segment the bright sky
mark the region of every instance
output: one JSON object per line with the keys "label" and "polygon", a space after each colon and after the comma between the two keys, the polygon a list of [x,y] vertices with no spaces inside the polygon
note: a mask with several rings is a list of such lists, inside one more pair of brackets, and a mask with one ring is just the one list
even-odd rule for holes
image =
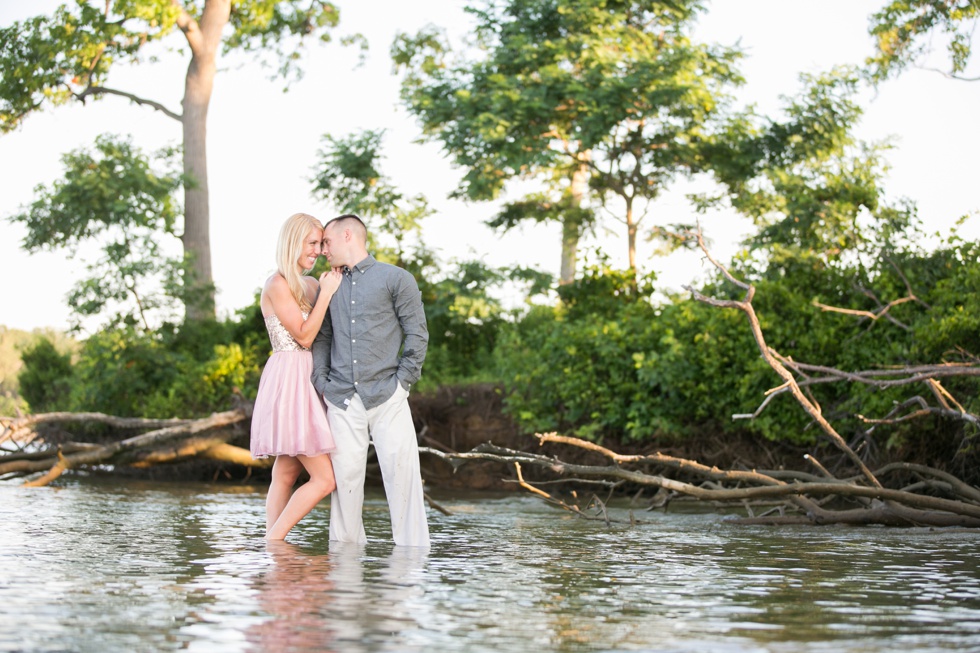
{"label": "bright sky", "polygon": [[[398,82],[387,53],[396,31],[413,31],[432,22],[459,36],[469,24],[460,2],[429,0],[348,3],[341,1],[341,33],[362,32],[372,46],[364,66],[356,67],[356,52],[338,45],[315,46],[304,60],[305,77],[286,93],[255,64],[224,61],[216,83],[209,116],[209,150],[212,254],[219,313],[227,315],[251,302],[255,292],[273,268],[274,245],[281,222],[295,211],[307,211],[324,220],[335,215],[334,208],[311,199],[309,178],[325,132],[339,137],[365,129],[386,128],[384,171],[406,195],[425,194],[438,213],[424,223],[424,237],[444,260],[481,258],[492,266],[533,265],[557,274],[560,251],[557,225],[529,227],[504,235],[495,234],[483,225],[494,207],[446,200],[460,176],[434,145],[416,145],[419,129],[398,103]],[[28,255],[19,248],[24,232],[6,218],[31,201],[36,184],[50,184],[61,173],[60,155],[74,148],[90,147],[99,133],[130,134],[146,152],[179,141],[179,124],[160,113],[115,97],[86,106],[64,106],[28,118],[20,130],[0,137],[0,278],[0,325],[20,329],[68,326],[65,294],[83,271],[82,263],[59,252]],[[949,80],[934,72],[912,69],[874,94],[867,93],[861,137],[868,141],[894,137],[897,147],[887,156],[892,168],[887,187],[890,198],[911,197],[929,229],[945,232],[962,216],[979,209],[975,157],[980,148],[980,121],[976,121],[980,84]],[[740,66],[748,82],[738,99],[772,115],[781,105],[779,98],[799,90],[798,74],[823,72],[838,64],[858,64],[872,52],[867,20],[886,0],[715,0],[699,25],[699,39],[729,45],[739,41],[748,54]],[[119,70],[110,85],[148,97],[179,111],[186,62]],[[650,257],[650,245],[640,243],[640,269],[658,271],[662,284],[675,289],[695,278],[704,269],[696,254],[680,253],[666,259]],[[728,258],[748,226],[730,215],[715,215],[703,220],[704,233],[715,242],[714,254]],[[676,193],[661,200],[641,227],[692,219],[687,206]],[[0,26],[58,5],[51,0],[0,1]],[[625,236],[618,223],[609,222],[611,231],[583,244],[585,250],[598,243],[622,265],[626,254]],[[980,236],[979,218],[969,221],[960,234],[973,238]]]}

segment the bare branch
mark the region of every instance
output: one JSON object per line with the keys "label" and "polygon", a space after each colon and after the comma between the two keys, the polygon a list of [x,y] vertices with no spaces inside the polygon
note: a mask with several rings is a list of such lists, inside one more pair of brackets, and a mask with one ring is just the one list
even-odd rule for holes
{"label": "bare branch", "polygon": [[[699,485],[625,468],[619,464],[604,466],[567,463],[556,459],[498,447],[491,447],[492,451],[451,454],[429,449],[419,450],[445,459],[509,461],[519,467],[520,463],[543,466],[559,474],[622,480],[640,485],[658,487],[702,500],[725,502],[780,498],[805,504],[804,515],[793,521],[820,524],[842,523],[865,524],[875,523],[895,526],[930,525],[980,527],[980,505],[920,494],[829,479],[824,481],[784,483],[757,472],[724,471],[684,459],[672,459],[684,468],[702,477],[742,483],[754,475],[762,485],[727,488],[712,480]],[[554,434],[538,434],[538,438],[543,441],[567,444],[594,451],[621,463],[672,458],[657,453],[651,456],[621,455],[593,443]],[[869,506],[852,510],[829,510],[810,500],[811,496],[840,496],[872,500]],[[545,492],[526,483],[521,475],[522,486],[538,495],[559,502]],[[566,509],[576,513],[578,508],[565,504]]]}
{"label": "bare branch", "polygon": [[121,429],[158,428],[183,425],[191,421],[186,419],[157,419],[120,417],[96,412],[81,413],[61,412],[51,412],[29,415],[13,419],[0,417],[0,424],[4,425],[4,430],[0,437],[0,444],[11,439],[16,440],[33,431],[36,426],[43,424],[75,422],[95,422]]}
{"label": "bare branch", "polygon": [[99,86],[89,86],[80,93],[74,95],[75,97],[84,103],[87,97],[101,95],[114,95],[126,98],[137,104],[151,107],[180,122],[184,119],[181,115],[174,112],[157,102],[140,97],[120,90]]}
{"label": "bare branch", "polygon": [[918,68],[925,71],[938,73],[944,77],[952,80],[969,82],[980,81],[980,77],[964,77],[938,68],[922,66],[915,66]]}
{"label": "bare branch", "polygon": [[[141,449],[153,449],[167,446],[173,443],[232,425],[245,419],[251,414],[249,408],[238,408],[233,410],[215,414],[198,420],[184,420],[180,423],[88,450],[79,451],[66,456],[57,450],[56,459],[49,458],[37,461],[28,461],[24,460],[5,463],[0,462],[0,474],[37,472],[48,470],[46,476],[26,483],[32,486],[49,483],[69,468],[86,465],[103,464],[112,460],[121,455]],[[200,450],[205,450],[221,443],[213,442]]]}
{"label": "bare branch", "polygon": [[886,317],[898,326],[906,330],[911,328],[888,314],[888,312],[892,307],[898,305],[911,301],[915,301],[915,297],[904,297],[891,301],[877,312],[829,306],[814,300],[813,305],[819,308],[825,312],[832,312],[869,318],[873,321],[877,321],[880,317]]}
{"label": "bare branch", "polygon": [[847,456],[873,486],[881,487],[878,481],[860,458],[848,445],[832,425],[824,418],[818,405],[804,394],[793,375],[774,353],[766,343],[758,318],[751,303],[754,293],[754,287],[733,277],[726,268],[716,261],[708,252],[700,228],[693,235],[707,258],[733,283],[746,291],[744,301],[720,300],[706,297],[691,287],[685,286],[698,301],[717,306],[738,308],[748,317],[751,331],[763,357],[769,365],[786,383],[789,391],[811,417],[831,439]]}

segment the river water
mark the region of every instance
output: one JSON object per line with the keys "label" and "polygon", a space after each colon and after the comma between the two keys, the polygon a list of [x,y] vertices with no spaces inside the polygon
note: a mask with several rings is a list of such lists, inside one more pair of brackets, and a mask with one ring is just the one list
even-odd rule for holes
{"label": "river water", "polygon": [[[369,492],[364,511],[369,542],[365,547],[331,545],[327,538],[328,500],[303,521],[283,544],[267,545],[263,540],[265,488],[72,478],[55,487],[32,489],[0,484],[0,651],[134,651],[440,651],[584,651],[757,652],[980,651],[980,533],[963,530],[738,526],[720,514],[691,509],[636,513],[643,523],[632,527],[573,518],[527,494],[432,494],[452,515],[430,510],[431,550],[391,546],[385,497]],[[624,505],[610,510],[618,518],[629,515]]]}

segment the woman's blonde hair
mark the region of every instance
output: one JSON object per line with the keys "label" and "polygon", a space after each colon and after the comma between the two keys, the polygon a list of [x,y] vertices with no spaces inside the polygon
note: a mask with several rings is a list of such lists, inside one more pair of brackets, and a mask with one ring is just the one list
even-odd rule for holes
{"label": "woman's blonde hair", "polygon": [[297,213],[287,218],[280,231],[276,253],[276,259],[278,271],[286,280],[291,292],[302,310],[307,312],[311,310],[312,306],[307,298],[304,284],[301,277],[308,272],[299,265],[299,258],[305,244],[305,240],[310,231],[315,228],[322,231],[323,226],[317,219],[310,215],[303,213]]}

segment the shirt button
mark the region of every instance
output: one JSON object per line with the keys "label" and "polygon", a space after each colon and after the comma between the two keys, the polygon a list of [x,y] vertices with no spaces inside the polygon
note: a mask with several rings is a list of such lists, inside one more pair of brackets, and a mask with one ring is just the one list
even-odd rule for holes
{"label": "shirt button", "polygon": [[352,343],[356,343],[356,339],[352,339],[351,341]]}

